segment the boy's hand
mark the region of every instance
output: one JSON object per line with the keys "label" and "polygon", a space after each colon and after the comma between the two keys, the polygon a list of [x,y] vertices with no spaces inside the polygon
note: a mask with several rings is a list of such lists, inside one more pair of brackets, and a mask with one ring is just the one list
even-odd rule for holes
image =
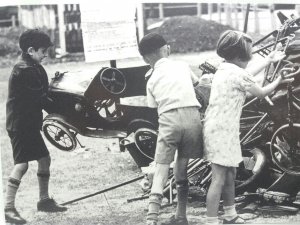
{"label": "boy's hand", "polygon": [[275,50],[271,52],[266,58],[269,63],[272,63],[277,62],[281,60],[286,56],[284,52],[282,51]]}

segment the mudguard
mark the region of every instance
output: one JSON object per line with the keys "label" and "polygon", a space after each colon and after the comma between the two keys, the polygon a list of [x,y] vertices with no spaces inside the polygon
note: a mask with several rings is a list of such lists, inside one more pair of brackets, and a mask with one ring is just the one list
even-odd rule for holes
{"label": "mudguard", "polygon": [[65,116],[58,114],[54,113],[52,114],[48,114],[44,119],[44,121],[48,121],[50,120],[55,121],[65,126],[66,127],[71,129],[78,133],[82,133],[81,129],[73,124],[69,122]]}

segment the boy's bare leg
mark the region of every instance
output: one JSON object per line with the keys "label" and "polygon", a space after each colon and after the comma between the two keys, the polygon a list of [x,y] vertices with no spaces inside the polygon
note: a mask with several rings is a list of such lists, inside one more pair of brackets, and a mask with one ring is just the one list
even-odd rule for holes
{"label": "boy's bare leg", "polygon": [[167,181],[167,180],[169,173],[169,169],[170,165],[168,164],[163,164],[157,163],[155,169],[151,191],[150,197],[149,198],[149,202],[147,218],[147,224],[156,224],[158,220],[158,216],[159,210],[161,206],[163,195],[163,189]]}

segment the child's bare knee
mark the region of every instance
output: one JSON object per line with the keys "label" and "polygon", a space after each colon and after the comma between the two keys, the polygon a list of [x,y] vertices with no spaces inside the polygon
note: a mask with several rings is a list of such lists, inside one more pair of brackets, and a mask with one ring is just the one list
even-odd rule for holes
{"label": "child's bare knee", "polygon": [[224,187],[225,183],[225,178],[221,176],[214,176],[214,179],[213,177],[212,182],[216,185],[220,187]]}
{"label": "child's bare knee", "polygon": [[28,163],[18,163],[20,164],[16,164],[14,167],[15,172],[16,171],[23,176],[27,171],[28,169]]}

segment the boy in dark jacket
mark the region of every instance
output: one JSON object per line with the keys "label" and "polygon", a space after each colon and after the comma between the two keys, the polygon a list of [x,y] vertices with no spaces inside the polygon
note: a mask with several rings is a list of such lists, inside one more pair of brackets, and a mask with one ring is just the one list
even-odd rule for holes
{"label": "boy in dark jacket", "polygon": [[9,177],[6,189],[5,218],[7,222],[18,224],[26,223],[26,220],[21,217],[15,207],[15,200],[16,194],[23,176],[27,170],[29,161],[37,160],[38,164],[37,176],[39,185],[39,192],[40,200],[37,204],[38,211],[52,212],[65,211],[67,208],[58,204],[51,198],[49,198],[48,188],[50,173],[49,169],[51,160],[49,153],[40,132],[42,125],[43,118],[42,109],[46,107],[49,103],[47,96],[48,88],[49,84],[47,75],[45,70],[40,63],[47,55],[47,50],[52,44],[48,35],[42,31],[37,29],[29,29],[20,35],[19,44],[22,51],[21,59],[14,67],[9,78],[8,95],[6,110],[6,128],[12,144],[14,163],[14,167]]}

